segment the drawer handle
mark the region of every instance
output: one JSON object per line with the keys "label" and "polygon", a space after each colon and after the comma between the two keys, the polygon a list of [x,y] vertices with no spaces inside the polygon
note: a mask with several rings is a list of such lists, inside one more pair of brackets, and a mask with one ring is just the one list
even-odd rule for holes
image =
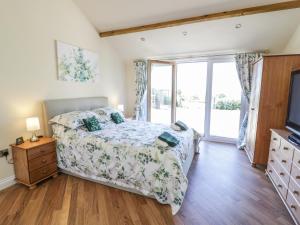
{"label": "drawer handle", "polygon": [[273,138],[274,141],[277,141],[277,138]]}
{"label": "drawer handle", "polygon": [[284,173],[282,172],[279,173],[281,174],[279,175],[284,176]]}
{"label": "drawer handle", "polygon": [[285,160],[280,161],[283,163],[284,163],[288,162]]}
{"label": "drawer handle", "polygon": [[[272,148],[272,151],[275,152],[275,150],[276,149]],[[299,161],[300,161],[300,160],[299,159]]]}
{"label": "drawer handle", "polygon": [[48,161],[44,159],[43,158],[42,163],[46,163]]}
{"label": "drawer handle", "polygon": [[287,147],[282,148],[285,150],[289,150],[289,148]]}
{"label": "drawer handle", "polygon": [[291,209],[292,209],[296,210],[296,206],[295,205],[291,205]]}
{"label": "drawer handle", "polygon": [[299,195],[299,192],[297,191],[293,191],[293,194],[298,195]]}
{"label": "drawer handle", "polygon": [[272,159],[269,161],[273,163],[275,161]]}
{"label": "drawer handle", "polygon": [[300,160],[298,160],[299,165],[300,164]]}
{"label": "drawer handle", "polygon": [[282,188],[282,185],[280,184],[276,185],[280,188]]}
{"label": "drawer handle", "polygon": [[269,169],[269,173],[272,173],[274,171],[270,170]]}
{"label": "drawer handle", "polygon": [[300,176],[296,176],[296,179],[300,179]]}

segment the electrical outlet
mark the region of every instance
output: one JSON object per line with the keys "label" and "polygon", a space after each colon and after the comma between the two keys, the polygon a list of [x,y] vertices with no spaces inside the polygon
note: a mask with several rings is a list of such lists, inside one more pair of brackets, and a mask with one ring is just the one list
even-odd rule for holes
{"label": "electrical outlet", "polygon": [[3,157],[7,157],[9,153],[8,149],[2,149],[4,150],[0,150],[0,158]]}

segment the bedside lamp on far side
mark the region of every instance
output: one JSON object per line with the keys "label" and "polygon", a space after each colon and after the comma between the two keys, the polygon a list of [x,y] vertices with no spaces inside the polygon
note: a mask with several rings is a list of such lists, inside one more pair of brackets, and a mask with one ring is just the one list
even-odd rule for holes
{"label": "bedside lamp on far side", "polygon": [[124,112],[124,105],[123,104],[119,104],[117,107],[119,111]]}
{"label": "bedside lamp on far side", "polygon": [[40,129],[40,127],[39,118],[37,117],[31,117],[26,119],[26,123],[27,131],[33,131],[32,136],[30,140],[31,142],[35,142],[39,141],[39,139],[36,135],[36,131]]}

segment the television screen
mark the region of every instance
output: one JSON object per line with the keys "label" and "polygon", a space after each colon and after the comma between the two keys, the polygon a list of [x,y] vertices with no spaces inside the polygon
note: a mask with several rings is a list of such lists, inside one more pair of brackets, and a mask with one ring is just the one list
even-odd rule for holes
{"label": "television screen", "polygon": [[287,119],[287,128],[299,135],[300,135],[300,71],[296,71],[292,73],[290,89],[289,102],[288,114]]}

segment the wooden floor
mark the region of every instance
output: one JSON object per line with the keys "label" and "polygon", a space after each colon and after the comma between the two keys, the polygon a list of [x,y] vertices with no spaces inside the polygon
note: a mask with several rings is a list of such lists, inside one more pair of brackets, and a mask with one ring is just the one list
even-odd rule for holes
{"label": "wooden floor", "polygon": [[80,179],[65,175],[61,175],[55,179],[48,180],[40,185],[34,190],[30,190],[20,185],[15,185],[0,192],[0,224],[8,224],[32,225],[39,224],[44,225],[67,224],[74,225],[95,224],[99,225],[136,224],[145,225],[150,224],[157,225],[161,224],[192,225],[256,225],[260,224],[275,225],[285,225],[294,224],[275,191],[262,171],[251,167],[244,152],[238,150],[232,145],[203,142],[201,148],[201,154],[195,158],[189,174],[189,186],[183,206],[176,216],[172,216],[169,206],[161,205],[154,200]]}

